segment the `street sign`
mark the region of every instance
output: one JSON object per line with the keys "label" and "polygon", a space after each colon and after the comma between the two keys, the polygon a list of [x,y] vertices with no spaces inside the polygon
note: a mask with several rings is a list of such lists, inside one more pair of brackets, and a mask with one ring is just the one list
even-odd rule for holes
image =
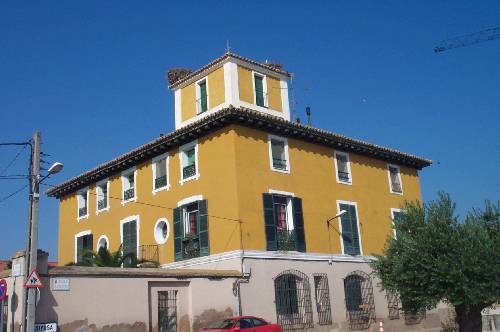
{"label": "street sign", "polygon": [[7,295],[7,283],[5,279],[0,279],[0,301],[2,301]]}
{"label": "street sign", "polygon": [[57,330],[57,323],[46,323],[40,324],[36,323],[35,326],[34,331],[51,331],[56,332]]}
{"label": "street sign", "polygon": [[21,274],[21,264],[17,263],[18,264],[12,264],[11,276],[14,277],[20,276]]}
{"label": "street sign", "polygon": [[43,288],[44,286],[39,274],[36,269],[32,271],[28,277],[24,286],[26,288]]}
{"label": "street sign", "polygon": [[70,289],[70,279],[68,278],[54,278],[53,281],[52,286],[52,290],[55,291],[69,291]]}

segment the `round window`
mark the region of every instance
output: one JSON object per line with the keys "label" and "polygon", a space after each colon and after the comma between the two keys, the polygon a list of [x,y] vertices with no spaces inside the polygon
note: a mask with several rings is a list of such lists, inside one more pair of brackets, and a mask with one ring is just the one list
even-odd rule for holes
{"label": "round window", "polygon": [[158,244],[164,244],[167,240],[169,236],[169,225],[167,219],[163,218],[161,218],[156,222],[154,230],[154,235],[155,239]]}
{"label": "round window", "polygon": [[104,235],[100,237],[97,243],[97,250],[98,252],[100,248],[103,248],[108,249],[109,247],[109,242],[106,236]]}

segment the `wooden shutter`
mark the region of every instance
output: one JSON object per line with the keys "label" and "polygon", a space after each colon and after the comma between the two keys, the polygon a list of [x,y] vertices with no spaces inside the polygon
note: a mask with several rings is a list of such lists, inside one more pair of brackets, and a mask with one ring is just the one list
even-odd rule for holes
{"label": "wooden shutter", "polygon": [[274,202],[273,195],[264,193],[263,196],[264,218],[265,224],[265,231],[267,243],[267,251],[277,251],[277,239],[276,220],[274,212]]}
{"label": "wooden shutter", "polygon": [[122,250],[124,254],[125,255],[133,253],[133,254],[137,255],[137,225],[135,220],[131,221],[123,224],[123,237]]}
{"label": "wooden shutter", "polygon": [[93,250],[93,234],[89,234],[87,237],[87,244],[85,249],[89,250]]}
{"label": "wooden shutter", "polygon": [[256,104],[256,105],[261,106],[265,106],[264,103],[264,98],[263,83],[263,79],[261,76],[255,75],[254,78],[255,84]]}
{"label": "wooden shutter", "polygon": [[340,211],[345,210],[348,212],[341,216],[342,232],[342,236],[344,247],[344,253],[352,255],[360,255],[359,234],[357,224],[357,219],[356,210],[354,205],[346,204],[340,204]]}
{"label": "wooden shutter", "polygon": [[209,255],[209,245],[208,222],[208,215],[207,200],[199,200],[198,203],[197,226],[200,249],[200,256],[205,256]]}
{"label": "wooden shutter", "polygon": [[304,230],[304,226],[302,206],[302,198],[293,197],[292,199],[293,213],[293,217],[294,227],[296,239],[296,247],[297,251],[302,252],[306,252],[305,234]]}
{"label": "wooden shutter", "polygon": [[183,244],[182,240],[183,232],[183,225],[181,215],[182,217],[182,207],[178,207],[173,209],[173,215],[174,237],[174,255],[175,261],[179,261],[183,259]]}
{"label": "wooden shutter", "polygon": [[207,102],[207,88],[206,81],[203,82],[199,84],[200,92],[200,102],[201,110],[199,111],[203,112],[206,111],[208,107]]}
{"label": "wooden shutter", "polygon": [[77,238],[77,253],[76,255],[77,259],[76,263],[81,263],[83,259],[83,236],[81,236]]}

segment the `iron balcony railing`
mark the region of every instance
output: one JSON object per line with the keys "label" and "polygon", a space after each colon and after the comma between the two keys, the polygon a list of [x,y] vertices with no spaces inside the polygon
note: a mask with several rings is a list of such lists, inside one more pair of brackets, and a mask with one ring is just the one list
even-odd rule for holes
{"label": "iron balcony railing", "polygon": [[199,240],[196,238],[192,237],[188,237],[183,240],[184,247],[183,248],[183,259],[188,259],[193,258],[200,257],[200,253]]}
{"label": "iron balcony railing", "polygon": [[167,184],[167,179],[166,174],[155,179],[155,189],[158,189],[166,186]]}
{"label": "iron balcony railing", "polygon": [[286,170],[287,168],[287,161],[282,159],[274,158],[273,159],[273,168],[281,170]]}
{"label": "iron balcony railing", "polygon": [[135,192],[134,188],[130,188],[130,189],[125,190],[123,194],[123,197],[125,201],[131,199],[135,197]]}
{"label": "iron balcony railing", "polygon": [[86,206],[84,207],[79,208],[78,213],[79,217],[82,217],[87,215],[87,208]]}
{"label": "iron balcony railing", "polygon": [[344,182],[348,182],[349,184],[350,180],[350,177],[348,172],[344,172],[340,171],[338,173],[338,177],[340,181]]}
{"label": "iron balcony railing", "polygon": [[277,249],[281,251],[295,251],[297,250],[296,243],[296,239],[295,230],[279,229],[277,231]]}
{"label": "iron balcony railing", "polygon": [[101,210],[107,208],[107,198],[104,198],[98,201],[98,210]]}
{"label": "iron balcony railing", "polygon": [[159,262],[159,246],[157,245],[140,245],[138,248],[138,258],[140,261],[144,261]]}
{"label": "iron balcony railing", "polygon": [[183,179],[186,179],[195,175],[196,173],[196,166],[195,164],[191,164],[193,165],[185,166],[183,169]]}

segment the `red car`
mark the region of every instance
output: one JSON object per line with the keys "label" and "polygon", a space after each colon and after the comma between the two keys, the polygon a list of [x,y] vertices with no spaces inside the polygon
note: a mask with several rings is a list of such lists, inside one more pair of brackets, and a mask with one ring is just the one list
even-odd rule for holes
{"label": "red car", "polygon": [[244,332],[281,332],[281,326],[278,324],[272,324],[267,322],[263,319],[257,317],[249,316],[239,316],[216,321],[212,322],[206,327],[205,327],[200,331],[221,332],[235,331]]}

